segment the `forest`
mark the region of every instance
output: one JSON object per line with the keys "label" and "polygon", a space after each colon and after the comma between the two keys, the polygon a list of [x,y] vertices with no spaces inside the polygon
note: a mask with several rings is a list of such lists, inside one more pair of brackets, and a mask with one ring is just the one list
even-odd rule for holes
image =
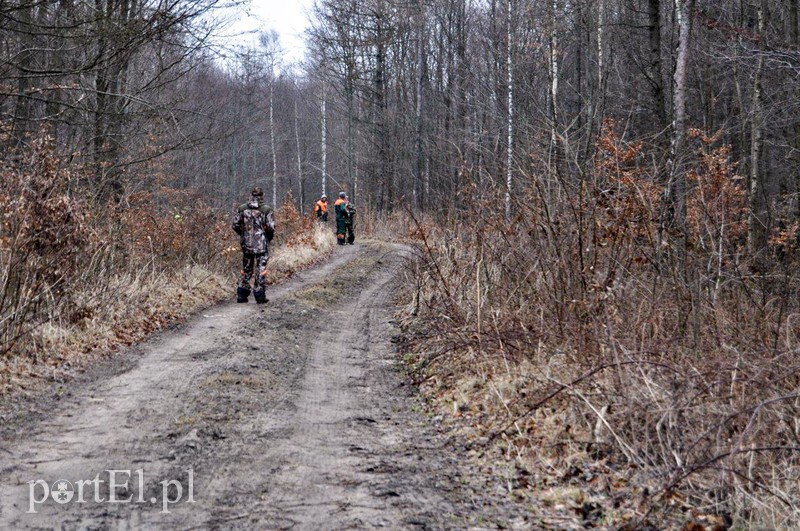
{"label": "forest", "polygon": [[[605,477],[594,498],[581,503],[590,521],[600,504],[608,521],[637,530],[650,521],[678,528],[687,518],[727,527],[785,529],[800,525],[800,279],[797,274],[800,214],[800,0],[315,0],[302,63],[287,63],[275,32],[265,28],[254,47],[230,46],[218,38],[233,0],[0,0],[0,372],[0,389],[12,389],[28,366],[63,364],[70,347],[83,352],[108,343],[72,338],[103,320],[126,321],[119,294],[149,305],[145,291],[169,298],[148,309],[142,323],[169,312],[183,282],[198,287],[211,275],[231,275],[230,215],[253,186],[262,186],[278,213],[280,239],[315,242],[305,218],[320,195],[346,191],[358,209],[362,230],[412,244],[419,259],[409,266],[399,314],[408,369],[424,394],[468,433],[475,452],[514,463],[504,482],[523,499],[590,474]],[[211,298],[229,294],[217,285]]]}

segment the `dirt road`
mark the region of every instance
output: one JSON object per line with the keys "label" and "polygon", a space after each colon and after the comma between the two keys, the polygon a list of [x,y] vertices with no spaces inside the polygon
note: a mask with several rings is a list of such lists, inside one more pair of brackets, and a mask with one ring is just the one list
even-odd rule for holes
{"label": "dirt road", "polygon": [[3,411],[0,445],[0,528],[126,529],[137,528],[347,529],[354,528],[442,528],[524,526],[500,505],[487,503],[491,493],[479,493],[458,461],[457,452],[423,418],[397,372],[392,350],[389,297],[403,260],[401,249],[375,243],[338,249],[330,261],[270,290],[270,303],[263,306],[228,303],[211,308],[189,322],[123,354],[69,385],[65,393],[45,398],[27,409],[18,405]]}

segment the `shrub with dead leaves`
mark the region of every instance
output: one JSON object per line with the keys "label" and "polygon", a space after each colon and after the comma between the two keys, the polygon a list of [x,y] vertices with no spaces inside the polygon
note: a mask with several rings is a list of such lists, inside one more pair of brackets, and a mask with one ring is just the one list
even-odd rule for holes
{"label": "shrub with dead leaves", "polygon": [[410,268],[401,347],[418,383],[432,400],[436,417],[468,439],[472,455],[512,494],[526,500],[545,520],[576,519],[578,525],[630,528],[728,527],[791,528],[800,525],[800,357],[800,303],[798,278],[791,226],[775,235],[769,249],[773,265],[756,267],[746,248],[746,200],[728,148],[715,137],[692,133],[697,151],[688,168],[686,232],[679,233],[665,220],[662,177],[651,173],[642,144],[625,142],[608,123],[591,173],[564,188],[557,203],[537,185],[519,192],[513,220],[503,218],[503,193],[480,200],[471,188],[463,191],[472,205],[455,224],[419,223],[415,234],[420,259]]}

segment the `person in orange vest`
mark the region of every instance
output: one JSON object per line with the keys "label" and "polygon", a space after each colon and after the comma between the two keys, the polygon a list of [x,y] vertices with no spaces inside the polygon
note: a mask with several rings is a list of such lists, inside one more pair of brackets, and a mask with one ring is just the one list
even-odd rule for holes
{"label": "person in orange vest", "polygon": [[318,222],[319,221],[327,224],[328,216],[327,211],[328,205],[328,201],[327,197],[324,193],[319,200],[315,203],[314,210],[316,214]]}

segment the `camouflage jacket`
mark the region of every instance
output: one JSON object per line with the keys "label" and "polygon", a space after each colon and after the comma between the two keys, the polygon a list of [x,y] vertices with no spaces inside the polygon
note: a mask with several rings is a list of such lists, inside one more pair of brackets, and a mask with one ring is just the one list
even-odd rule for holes
{"label": "camouflage jacket", "polygon": [[232,225],[233,230],[240,236],[241,250],[246,253],[261,254],[268,252],[268,245],[274,234],[275,227],[272,208],[266,205],[255,202],[251,202],[239,206]]}

